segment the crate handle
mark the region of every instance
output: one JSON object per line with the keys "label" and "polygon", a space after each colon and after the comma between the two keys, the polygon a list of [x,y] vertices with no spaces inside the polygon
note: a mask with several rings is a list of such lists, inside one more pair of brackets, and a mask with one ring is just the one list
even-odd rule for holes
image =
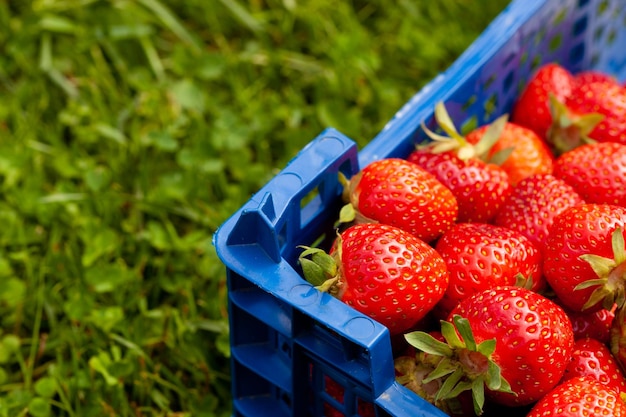
{"label": "crate handle", "polygon": [[[349,177],[358,172],[358,153],[356,143],[335,129],[327,128],[299,152],[287,165],[283,170],[258,191],[240,211],[236,222],[227,240],[228,246],[258,244],[270,259],[277,264],[281,261],[283,247],[286,242],[294,242],[303,229],[301,201],[316,188],[320,188],[320,196],[314,215],[322,215],[327,205],[341,193],[338,177],[340,171]],[[322,183],[330,186],[321,187]]]}

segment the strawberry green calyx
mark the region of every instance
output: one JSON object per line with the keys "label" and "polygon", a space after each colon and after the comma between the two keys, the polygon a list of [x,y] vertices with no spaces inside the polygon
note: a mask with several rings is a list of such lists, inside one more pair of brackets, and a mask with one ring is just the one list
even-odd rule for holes
{"label": "strawberry green calyx", "polygon": [[480,159],[486,162],[501,163],[509,156],[513,149],[507,149],[497,153],[490,158],[488,157],[489,151],[500,138],[508,121],[508,115],[503,115],[489,125],[485,133],[476,144],[469,143],[464,136],[459,133],[442,102],[437,102],[435,109],[435,119],[439,126],[448,136],[440,135],[428,129],[423,122],[421,127],[425,132],[434,142],[422,146],[429,149],[434,153],[440,153],[454,151],[460,160],[467,160],[475,158]]}
{"label": "strawberry green calyx", "polygon": [[328,254],[321,249],[304,246],[298,246],[305,250],[299,255],[299,260],[305,279],[317,289],[323,292],[327,292],[334,296],[338,295],[341,285],[339,277],[339,269],[337,259],[340,259],[340,249],[336,251],[333,255]]}
{"label": "strawberry green calyx", "polygon": [[549,106],[552,116],[553,122],[547,133],[547,139],[551,144],[556,155],[560,155],[581,145],[596,142],[588,136],[600,122],[604,119],[604,115],[597,113],[592,113],[581,115],[575,115],[570,112],[565,104],[561,102],[551,93],[549,96]]}
{"label": "strawberry green calyx", "polygon": [[425,332],[417,331],[405,335],[407,342],[422,352],[432,355],[441,357],[435,369],[423,379],[423,383],[428,383],[435,380],[443,381],[440,388],[435,397],[435,402],[458,397],[460,393],[468,390],[472,392],[474,410],[477,415],[482,414],[485,398],[484,389],[514,394],[509,383],[501,375],[501,369],[491,358],[496,346],[496,339],[491,339],[476,343],[468,320],[458,315],[454,315],[452,323],[445,321],[441,321],[441,332],[446,342],[442,342]]}
{"label": "strawberry green calyx", "polygon": [[613,305],[617,303],[617,308],[620,309],[626,304],[626,252],[625,243],[621,227],[617,227],[612,234],[612,243],[613,259],[591,254],[582,255],[579,257],[588,263],[599,278],[588,280],[577,285],[574,290],[589,288],[597,286],[583,307],[583,311],[601,302],[604,309],[610,310]]}

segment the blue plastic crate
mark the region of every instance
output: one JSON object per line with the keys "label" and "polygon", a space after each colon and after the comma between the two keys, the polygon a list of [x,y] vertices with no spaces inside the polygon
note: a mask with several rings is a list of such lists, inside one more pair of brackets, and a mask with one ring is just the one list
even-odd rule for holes
{"label": "blue plastic crate", "polygon": [[[333,225],[342,204],[338,172],[350,177],[369,162],[386,157],[406,157],[425,137],[419,125],[423,121],[433,127],[433,108],[438,101],[443,101],[457,125],[467,128],[486,123],[511,110],[512,104],[534,70],[543,63],[557,61],[574,72],[590,69],[606,71],[624,81],[626,74],[626,0],[514,0],[449,69],[438,76],[408,102],[360,153],[354,142],[334,129],[327,129],[311,142],[274,178],[217,230],[214,241],[219,257],[227,268],[232,358],[233,416],[242,416],[323,416],[325,406],[330,406],[347,416],[358,416],[358,402],[372,402],[378,416],[406,416],[441,417],[445,415],[395,382],[390,336],[386,328],[326,294],[321,294],[302,279],[297,265],[298,245],[334,237]],[[344,389],[339,401],[324,390],[329,377]]]}

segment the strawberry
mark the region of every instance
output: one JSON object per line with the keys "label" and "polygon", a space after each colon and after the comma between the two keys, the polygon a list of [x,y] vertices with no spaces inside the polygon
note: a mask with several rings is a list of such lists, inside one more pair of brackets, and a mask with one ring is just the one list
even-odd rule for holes
{"label": "strawberry", "polygon": [[575,341],[570,363],[568,364],[563,377],[563,381],[580,376],[590,376],[592,377],[617,393],[626,392],[626,379],[619,366],[615,360],[608,346],[598,340],[591,338],[583,338]]}
{"label": "strawberry", "polygon": [[554,175],[571,185],[583,199],[589,203],[621,205],[626,207],[626,144],[611,142],[602,142],[583,145],[563,154],[556,159],[554,167]]}
{"label": "strawberry", "polygon": [[439,254],[428,244],[411,234],[394,226],[370,223],[354,225],[342,232],[335,241],[329,255],[320,249],[307,248],[300,254],[300,262],[306,279],[321,290],[326,291],[357,310],[387,326],[392,335],[406,331],[423,318],[442,297],[448,284],[448,275],[445,263]]}
{"label": "strawberry", "polygon": [[532,242],[519,232],[490,224],[476,223],[459,223],[441,236],[436,245],[435,249],[445,261],[449,274],[449,283],[446,291],[442,299],[437,306],[440,317],[447,317],[451,310],[463,299],[473,294],[496,286],[515,285],[518,276],[531,277],[535,289],[542,287],[541,264],[541,256],[539,250]]}
{"label": "strawberry", "polygon": [[570,379],[560,384],[537,402],[530,412],[526,417],[580,417],[603,416],[621,417],[626,416],[626,403],[621,399],[620,395],[588,375]]}
{"label": "strawberry", "polygon": [[594,312],[588,313],[589,312],[574,311],[564,308],[572,323],[574,334],[576,340],[586,338],[593,338],[603,343],[608,345],[610,341],[610,334],[613,322],[616,314],[617,304],[614,304],[611,309],[602,308]]}
{"label": "strawberry", "polygon": [[346,196],[350,203],[343,208],[340,216],[343,223],[355,220],[359,222],[378,222],[393,225],[408,231],[424,241],[432,241],[451,226],[455,222],[458,212],[457,202],[451,191],[427,171],[414,164],[402,159],[390,158],[372,162],[346,183]]}
{"label": "strawberry", "polygon": [[407,341],[419,350],[441,358],[436,368],[423,382],[446,377],[438,394],[439,399],[453,398],[465,390],[472,390],[476,414],[480,414],[486,397],[495,403],[510,406],[528,405],[540,399],[560,381],[570,358],[574,342],[571,324],[563,309],[550,300],[531,290],[510,286],[503,286],[477,293],[461,301],[451,313],[447,321],[441,321],[441,332],[446,342],[443,343],[425,332],[413,332],[406,335]]}
{"label": "strawberry", "polygon": [[578,73],[574,75],[574,85],[579,85],[588,83],[599,82],[603,82],[609,84],[617,84],[616,78],[609,74],[604,72],[593,70],[586,70]]}
{"label": "strawberry", "polygon": [[532,130],[543,139],[546,138],[548,130],[552,124],[552,116],[549,104],[549,95],[553,94],[558,100],[563,101],[571,94],[572,86],[574,82],[574,77],[567,69],[555,63],[549,63],[540,67],[533,75],[522,92],[514,106],[511,116],[511,121],[515,123],[526,127]]}
{"label": "strawberry", "polygon": [[[535,174],[551,174],[554,156],[544,140],[529,128],[507,121],[498,139],[488,152],[488,157],[490,161],[499,165],[507,172],[510,184],[514,186],[522,179]],[[489,124],[474,130],[466,135],[467,142],[478,143],[489,128]]]}
{"label": "strawberry", "polygon": [[608,83],[604,81],[597,81],[582,84],[578,84],[573,87],[571,94],[564,102],[556,100],[551,101],[554,118],[554,122],[550,129],[547,140],[553,145],[556,153],[560,154],[566,152],[591,140],[599,142],[615,142],[626,144],[626,89],[619,85]]}
{"label": "strawberry", "polygon": [[542,251],[551,225],[555,216],[567,208],[584,202],[575,189],[564,181],[549,174],[537,174],[521,180],[503,204],[493,221],[496,225],[509,228],[522,234],[530,240]]}
{"label": "strawberry", "polygon": [[494,123],[489,127],[491,133],[483,135],[479,143],[471,144],[457,132],[443,104],[438,102],[435,111],[435,117],[441,128],[448,133],[450,137],[441,136],[429,130],[423,125],[424,130],[434,141],[421,146],[407,157],[408,161],[413,162],[432,174],[442,183],[449,188],[456,199],[458,206],[458,215],[457,222],[489,222],[495,215],[499,208],[510,192],[511,188],[507,173],[500,167],[494,164],[484,162],[481,158],[485,156],[498,138],[504,123],[502,118],[498,123]]}
{"label": "strawberry", "polygon": [[624,304],[626,280],[626,251],[624,247],[624,227],[626,223],[626,207],[592,204],[583,204],[570,207],[555,217],[544,248],[543,272],[546,279],[563,305],[572,310],[593,312],[603,307],[609,309],[617,302],[619,309]]}

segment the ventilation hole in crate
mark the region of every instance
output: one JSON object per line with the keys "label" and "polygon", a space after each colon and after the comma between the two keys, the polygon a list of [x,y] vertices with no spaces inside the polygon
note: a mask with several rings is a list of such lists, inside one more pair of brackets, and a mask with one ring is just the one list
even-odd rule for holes
{"label": "ventilation hole in crate", "polygon": [[476,95],[472,95],[462,106],[462,108],[463,112],[467,112],[467,111],[477,100],[477,99]]}
{"label": "ventilation hole in crate", "polygon": [[564,21],[566,16],[567,16],[568,10],[567,8],[563,8],[560,13],[557,14],[553,21],[553,25],[556,26],[560,24]]}
{"label": "ventilation hole in crate", "polygon": [[580,0],[577,7],[582,8],[588,5],[589,1],[590,0]]}
{"label": "ventilation hole in crate", "polygon": [[289,357],[291,357],[291,347],[287,342],[283,342],[280,347],[281,351],[287,355]]}
{"label": "ventilation hole in crate", "polygon": [[534,40],[535,45],[537,46],[541,44],[546,35],[546,29],[542,27],[539,30],[535,35]]}
{"label": "ventilation hole in crate", "polygon": [[527,51],[525,51],[521,54],[520,59],[520,65],[524,65],[528,60],[528,56],[529,56]]}
{"label": "ventilation hole in crate", "polygon": [[519,80],[516,87],[517,96],[521,95],[525,88],[526,84],[524,80]]}
{"label": "ventilation hole in crate", "polygon": [[593,38],[594,42],[596,42],[601,41],[604,33],[604,27],[602,26],[598,26],[600,27],[597,27],[593,34]]}
{"label": "ventilation hole in crate", "polygon": [[558,34],[552,38],[549,43],[549,51],[551,52],[555,52],[561,46],[562,42],[562,34]]}
{"label": "ventilation hole in crate", "polygon": [[461,132],[462,135],[466,135],[478,127],[478,121],[477,116],[473,115],[462,123],[460,128]]}
{"label": "ventilation hole in crate", "polygon": [[584,57],[585,52],[585,48],[584,43],[580,43],[582,44],[575,45],[570,51],[569,60],[571,64],[576,64],[580,62]]}
{"label": "ventilation hole in crate", "polygon": [[301,209],[305,207],[305,206],[313,201],[318,198],[322,198],[320,196],[320,191],[318,187],[316,187],[308,193],[301,199],[300,204]]}
{"label": "ventilation hole in crate", "polygon": [[603,0],[598,4],[597,13],[600,16],[608,9],[609,5],[609,1],[607,0]]}
{"label": "ventilation hole in crate", "polygon": [[514,72],[512,71],[507,74],[508,75],[504,78],[503,85],[503,90],[504,94],[508,94],[509,91],[513,83]]}
{"label": "ventilation hole in crate", "polygon": [[496,111],[498,106],[498,102],[497,95],[493,94],[485,101],[484,106],[484,110],[485,112],[484,119],[487,122]]}
{"label": "ventilation hole in crate", "polygon": [[374,404],[365,400],[359,397],[357,405],[358,415],[361,417],[374,417],[376,416],[376,412]]}
{"label": "ventilation hole in crate", "polygon": [[328,403],[324,403],[324,417],[344,417],[345,415],[341,412]]}
{"label": "ventilation hole in crate", "polygon": [[281,402],[282,401],[290,410],[292,406],[292,403],[291,396],[288,394],[284,392],[280,395]]}
{"label": "ventilation hole in crate", "polygon": [[596,67],[598,65],[599,61],[599,56],[598,54],[594,54],[591,58],[590,62],[591,66],[592,67]]}
{"label": "ventilation hole in crate", "polygon": [[516,55],[515,53],[510,53],[503,61],[502,66],[505,67],[506,67],[515,59]]}
{"label": "ventilation hole in crate", "polygon": [[607,38],[606,42],[609,46],[613,44],[615,41],[617,37],[616,31],[615,30],[611,30],[608,35]]}
{"label": "ventilation hole in crate", "polygon": [[496,79],[496,75],[494,74],[492,74],[485,82],[483,86],[483,89],[487,89],[493,84]]}
{"label": "ventilation hole in crate", "polygon": [[325,374],[324,379],[324,390],[327,394],[338,402],[342,404],[344,403],[344,395],[345,391],[344,387],[329,376]]}
{"label": "ventilation hole in crate", "polygon": [[288,240],[287,235],[287,225],[285,222],[280,228],[277,235],[277,239],[280,251],[282,251],[284,248]]}
{"label": "ventilation hole in crate", "polygon": [[586,16],[583,16],[575,22],[573,29],[573,36],[577,36],[580,35],[585,32],[587,27],[588,21]]}
{"label": "ventilation hole in crate", "polygon": [[541,56],[537,55],[532,59],[531,66],[531,70],[535,71],[536,70],[538,69],[542,62],[542,60]]}

